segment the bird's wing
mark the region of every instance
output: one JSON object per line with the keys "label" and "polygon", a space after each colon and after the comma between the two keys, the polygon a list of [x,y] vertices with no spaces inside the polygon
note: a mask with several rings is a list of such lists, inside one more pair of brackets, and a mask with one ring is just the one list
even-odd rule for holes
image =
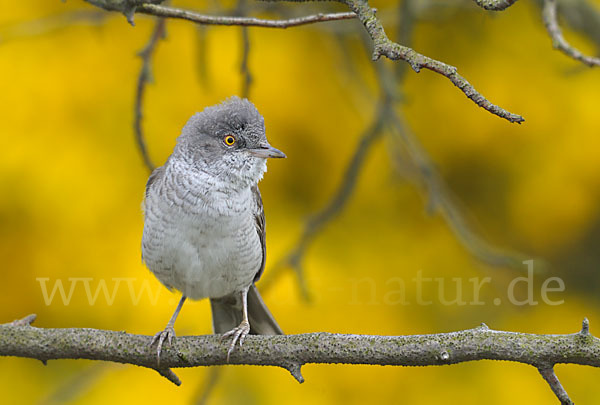
{"label": "bird's wing", "polygon": [[263,204],[260,192],[257,185],[252,187],[253,201],[254,199],[253,209],[253,213],[255,220],[256,229],[261,242],[262,250],[262,259],[260,267],[257,272],[254,278],[254,282],[258,281],[262,275],[264,271],[266,258],[266,250],[265,227],[265,218]]}
{"label": "bird's wing", "polygon": [[163,176],[164,172],[165,171],[164,166],[160,166],[153,170],[148,179],[146,185],[145,192],[145,196],[147,197],[151,186],[157,179]]}

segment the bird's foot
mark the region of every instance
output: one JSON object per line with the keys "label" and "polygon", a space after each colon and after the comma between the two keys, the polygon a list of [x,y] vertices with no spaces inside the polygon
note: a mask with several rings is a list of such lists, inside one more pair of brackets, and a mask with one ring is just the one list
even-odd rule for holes
{"label": "bird's foot", "polygon": [[164,330],[159,332],[155,334],[149,346],[153,346],[157,341],[157,365],[160,366],[160,359],[161,351],[164,341],[167,340],[168,344],[171,345],[173,340],[175,336],[175,332],[172,326],[168,325]]}
{"label": "bird's foot", "polygon": [[235,347],[235,343],[239,341],[240,348],[242,346],[243,342],[250,331],[250,325],[248,321],[244,320],[240,325],[222,335],[221,340],[223,340],[229,337],[233,336],[233,338],[227,353],[227,362],[229,362],[230,355],[233,351]]}

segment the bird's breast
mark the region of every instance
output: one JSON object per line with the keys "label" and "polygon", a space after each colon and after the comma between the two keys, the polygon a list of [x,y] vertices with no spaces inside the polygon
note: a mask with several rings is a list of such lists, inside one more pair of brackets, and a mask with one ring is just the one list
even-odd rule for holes
{"label": "bird's breast", "polygon": [[190,298],[220,297],[242,289],[251,283],[262,262],[262,248],[260,239],[256,230],[251,208],[253,203],[251,191],[232,193],[206,181],[199,187],[194,180],[175,178],[168,182],[158,184],[148,193],[145,204],[145,219],[142,243],[142,252],[144,260],[149,268],[163,284],[177,289]]}

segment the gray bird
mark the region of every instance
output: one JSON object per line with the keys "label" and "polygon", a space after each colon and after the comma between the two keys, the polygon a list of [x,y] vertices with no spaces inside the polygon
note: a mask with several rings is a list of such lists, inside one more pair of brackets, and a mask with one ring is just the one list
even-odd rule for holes
{"label": "gray bird", "polygon": [[251,102],[234,96],[218,105],[208,107],[192,116],[184,127],[173,151],[164,165],[155,169],[149,178],[146,187],[144,206],[144,227],[142,241],[142,257],[147,266],[167,288],[182,291],[182,297],[173,315],[164,330],[156,334],[151,344],[157,343],[157,357],[159,365],[162,345],[166,338],[170,345],[175,336],[174,323],[186,298],[197,300],[210,297],[214,332],[233,339],[226,354],[228,359],[237,341],[241,346],[248,333],[272,335],[284,334],[264,303],[254,283],[262,276],[265,265],[265,220],[262,199],[257,185],[266,170],[266,158],[284,158],[285,154],[269,144],[266,138],[263,118]]}

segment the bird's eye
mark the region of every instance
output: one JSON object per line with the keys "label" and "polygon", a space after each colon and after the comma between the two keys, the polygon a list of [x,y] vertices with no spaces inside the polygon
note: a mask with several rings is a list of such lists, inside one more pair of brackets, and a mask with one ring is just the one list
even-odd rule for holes
{"label": "bird's eye", "polygon": [[232,135],[227,135],[223,138],[223,142],[228,146],[232,146],[235,144],[236,140],[236,138]]}

